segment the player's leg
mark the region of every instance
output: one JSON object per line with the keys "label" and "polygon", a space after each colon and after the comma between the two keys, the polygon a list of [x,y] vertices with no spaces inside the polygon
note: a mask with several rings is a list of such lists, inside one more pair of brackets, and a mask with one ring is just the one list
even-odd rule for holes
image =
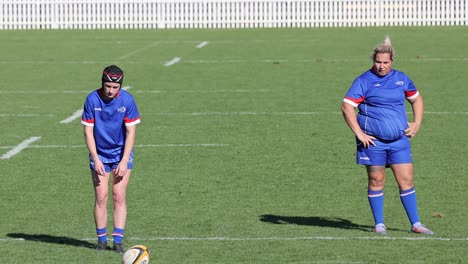
{"label": "player's leg", "polygon": [[416,193],[413,182],[413,163],[408,163],[406,164],[395,164],[391,165],[392,170],[398,183],[400,191],[400,198],[412,227],[410,231],[416,233],[429,234],[433,234],[433,232],[425,227],[421,224],[418,212],[418,207],[417,202]]}
{"label": "player's leg", "polygon": [[433,234],[433,232],[421,225],[419,215],[415,188],[413,178],[414,173],[412,160],[409,139],[406,137],[403,138],[393,143],[392,144],[388,162],[392,170],[399,187],[400,193],[400,198],[412,227],[411,232],[427,234]]}
{"label": "player's leg", "polygon": [[366,149],[358,139],[357,142],[357,151],[356,158],[357,164],[365,165],[366,167],[368,179],[368,199],[375,223],[374,233],[382,234],[386,234],[386,228],[384,224],[384,196],[385,174],[385,168],[387,157],[387,147],[385,143],[375,139],[376,146],[371,145]]}
{"label": "player's leg", "polygon": [[379,234],[386,234],[386,228],[384,222],[384,196],[385,174],[385,166],[370,166],[366,166],[368,178],[368,200],[371,208],[375,223],[374,231]]}
{"label": "player's leg", "polygon": [[123,240],[125,229],[127,215],[126,192],[127,188],[130,178],[132,169],[128,169],[125,176],[119,177],[113,176],[113,191],[114,211],[113,215],[114,221],[114,229],[113,233],[115,250],[119,252],[123,252],[123,248],[121,246]]}
{"label": "player's leg", "polygon": [[106,249],[107,245],[107,232],[106,228],[107,222],[107,207],[108,197],[109,181],[110,173],[106,173],[103,175],[99,175],[92,169],[91,173],[95,194],[94,218],[95,220],[96,230],[98,238],[98,250],[102,250]]}

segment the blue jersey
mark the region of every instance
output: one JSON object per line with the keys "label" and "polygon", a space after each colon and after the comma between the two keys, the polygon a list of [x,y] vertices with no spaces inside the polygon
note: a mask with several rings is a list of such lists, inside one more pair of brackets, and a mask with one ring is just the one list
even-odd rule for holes
{"label": "blue jersey", "polygon": [[120,161],[122,155],[125,142],[126,132],[126,126],[131,126],[140,123],[140,115],[133,97],[131,94],[124,90],[120,90],[116,97],[110,101],[102,99],[102,89],[98,89],[89,94],[85,101],[81,123],[86,126],[94,126],[94,136],[97,150],[100,160],[104,163],[111,163]]}
{"label": "blue jersey", "polygon": [[357,107],[359,111],[357,116],[357,120],[363,132],[367,134],[383,140],[395,140],[404,136],[404,132],[408,127],[408,122],[405,104],[405,99],[413,99],[420,95],[413,82],[407,75],[402,72],[395,70],[384,76],[379,76],[372,72],[372,70],[368,70],[354,80],[343,101]]}

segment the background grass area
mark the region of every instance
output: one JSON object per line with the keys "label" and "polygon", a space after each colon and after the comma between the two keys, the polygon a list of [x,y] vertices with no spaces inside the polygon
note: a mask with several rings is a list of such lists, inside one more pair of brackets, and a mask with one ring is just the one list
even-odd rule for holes
{"label": "background grass area", "polygon": [[[78,119],[66,124],[59,123],[82,107],[86,94],[100,86],[100,75],[103,67],[116,63],[127,73],[123,84],[130,86],[140,109],[142,121],[137,130],[136,162],[128,192],[128,216],[125,245],[144,244],[151,249],[153,263],[466,263],[468,200],[465,165],[468,147],[465,141],[468,117],[466,105],[468,94],[466,87],[468,29],[464,27],[382,28],[213,30],[51,31],[0,31],[0,102],[0,156],[29,137],[38,136],[42,138],[10,159],[0,160],[0,263],[119,263],[122,256],[112,252],[94,252],[95,232],[92,212],[94,199],[82,129]],[[382,41],[385,34],[390,34],[397,54],[394,67],[407,73],[415,82],[425,100],[426,114],[422,130],[412,142],[415,162],[415,178],[421,219],[437,234],[431,238],[409,234],[409,223],[399,200],[397,185],[389,172],[386,190],[386,221],[390,234],[384,238],[371,233],[373,221],[367,202],[365,171],[354,163],[354,138],[339,112],[342,98],[355,77],[370,67],[369,56],[374,46]],[[182,61],[169,67],[163,64],[179,56]],[[202,41],[209,41],[205,48],[196,48]]]}

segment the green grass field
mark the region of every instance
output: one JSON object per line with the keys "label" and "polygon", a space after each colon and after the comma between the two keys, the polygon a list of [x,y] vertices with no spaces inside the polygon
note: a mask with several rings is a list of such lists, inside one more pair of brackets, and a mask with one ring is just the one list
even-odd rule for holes
{"label": "green grass field", "polygon": [[[103,67],[114,63],[122,67],[126,73],[124,84],[136,98],[142,119],[137,129],[136,163],[128,191],[128,219],[124,246],[146,244],[152,252],[152,263],[195,263],[468,263],[468,203],[466,158],[468,154],[466,139],[468,124],[466,75],[468,68],[468,27],[402,28],[212,30],[108,31],[0,31],[0,123],[0,167],[0,263],[120,263],[122,256],[113,252],[96,252],[93,213],[94,198],[82,128],[78,117],[67,123],[60,123],[81,109],[86,95],[100,85],[100,75]],[[354,137],[339,112],[342,98],[355,77],[372,66],[368,58],[374,46],[382,41],[385,34],[390,34],[397,54],[394,67],[405,72],[414,80],[425,100],[426,115],[422,129],[412,143],[415,162],[415,182],[422,221],[437,234],[429,237],[410,234],[408,220],[400,202],[396,183],[389,172],[386,188],[386,218],[389,234],[383,238],[372,233],[373,220],[367,201],[365,170],[354,163]],[[41,137],[12,156],[10,151],[31,137]],[[173,58],[180,58],[179,62],[166,66]]]}

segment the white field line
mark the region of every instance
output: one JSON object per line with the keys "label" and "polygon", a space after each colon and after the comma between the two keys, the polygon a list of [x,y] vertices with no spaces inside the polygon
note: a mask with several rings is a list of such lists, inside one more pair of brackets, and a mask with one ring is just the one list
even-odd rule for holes
{"label": "white field line", "polygon": [[135,54],[143,51],[156,46],[161,42],[158,41],[156,41],[152,43],[143,47],[130,52],[118,58],[121,59],[125,59]]}
{"label": "white field line", "polygon": [[208,41],[204,41],[202,42],[195,47],[199,49],[204,47],[207,45],[208,45],[209,42]]}
{"label": "white field line", "polygon": [[[137,144],[133,147],[140,148],[152,148],[183,147],[224,147],[229,146],[229,144],[207,143],[204,143],[200,144]],[[27,148],[84,148],[87,146],[83,144],[84,145],[28,145]],[[14,146],[0,146],[0,149],[9,149],[14,148]]]}
{"label": "white field line", "polygon": [[[138,94],[144,94],[165,93],[260,93],[271,92],[271,90],[263,89],[221,89],[219,90],[140,90],[132,92]],[[0,91],[0,94],[56,94],[60,93],[67,94],[87,94],[91,91],[78,91],[80,90],[72,91],[25,91],[18,90],[14,91]],[[126,86],[124,89],[128,90]]]}
{"label": "white field line", "polygon": [[24,149],[26,148],[32,143],[42,138],[40,137],[30,137],[30,138],[25,140],[6,153],[0,157],[0,159],[8,159],[15,155],[19,153]]}
{"label": "white field line", "polygon": [[[453,238],[425,236],[409,237],[399,237],[377,236],[340,237],[313,236],[307,236],[303,237],[127,237],[126,240],[137,241],[241,241],[286,241],[309,240],[320,240],[329,241],[338,240],[342,241],[345,240],[350,241],[363,240],[367,240],[371,241],[376,240],[405,241],[445,241],[449,242],[458,241],[468,241],[468,237]],[[23,241],[27,240],[23,238],[1,238],[0,241],[2,242]],[[82,238],[81,241],[95,241],[97,238]]]}
{"label": "white field line", "polygon": [[[164,116],[204,116],[221,115],[230,116],[243,115],[247,116],[249,115],[253,116],[260,115],[301,115],[305,116],[310,115],[318,115],[341,114],[341,112],[326,112],[316,111],[314,112],[202,112],[180,113],[172,113],[168,112],[150,113],[152,112],[141,113],[142,115],[151,116],[149,115]],[[54,115],[48,114],[40,115],[42,114],[0,114],[0,118],[3,117],[54,117]],[[424,114],[431,115],[468,115],[468,112],[431,112],[429,111]],[[71,116],[59,122],[61,123],[69,123],[81,116],[83,110],[79,110]]]}
{"label": "white field line", "polygon": [[203,112],[181,113],[166,113],[163,112],[159,113],[144,113],[141,115],[160,115],[165,116],[163,115],[170,116],[199,116],[222,115],[227,115],[225,116],[234,115],[254,115],[252,116],[259,115],[312,115],[335,114],[341,114],[341,112]]}
{"label": "white field line", "polygon": [[171,60],[164,63],[164,66],[169,67],[175,64],[180,62],[181,60],[181,58],[180,57],[176,57]]}
{"label": "white field line", "polygon": [[82,116],[83,112],[83,110],[81,109],[79,110],[78,110],[70,116],[63,120],[58,123],[65,124],[69,123]]}
{"label": "white field line", "polygon": [[[148,112],[142,114],[147,115],[173,116],[200,116],[223,115],[227,116],[244,115],[250,115],[254,116],[259,115],[305,115],[303,116],[312,115],[323,115],[336,114],[340,115],[343,113],[338,111],[334,112],[317,111],[313,111],[309,112],[305,111],[306,112],[202,112],[180,113],[171,113],[167,112],[153,113]],[[468,112],[425,112],[425,114],[432,115],[468,115]]]}
{"label": "white field line", "polygon": [[[70,123],[76,119],[82,116],[83,112],[83,110],[81,109],[79,109],[70,116],[63,120],[58,123],[65,124]],[[128,90],[132,87],[130,86],[125,86],[121,88],[124,90]]]}
{"label": "white field line", "polygon": [[10,90],[12,91],[0,91],[0,94],[56,94],[60,93],[71,94],[79,93],[80,94],[86,94],[90,92],[89,90],[87,91],[46,91],[45,90],[41,91],[35,90],[28,91],[14,90],[16,91]]}
{"label": "white field line", "polygon": [[251,89],[253,90],[247,89],[231,89],[233,90],[228,89],[225,89],[221,90],[174,90],[170,91],[164,90],[156,90],[136,91],[133,93],[138,94],[145,94],[150,93],[148,94],[155,93],[266,93],[271,92],[270,90],[262,89]]}
{"label": "white field line", "polygon": [[[238,63],[273,63],[271,62],[280,63],[335,63],[358,62],[368,63],[366,59],[357,58],[341,59],[326,58],[304,59],[295,59],[273,58],[268,58],[264,59],[254,59],[250,60],[246,59],[230,59],[208,60],[184,60],[183,63],[200,64],[215,64]],[[44,61],[29,61],[23,60],[21,61],[0,61],[0,65],[20,64],[37,65],[47,64],[66,65],[85,65],[89,64],[94,65],[101,65],[107,63],[103,61],[60,61],[56,62]],[[399,59],[399,61],[416,62],[459,62],[468,61],[468,57],[464,58],[421,58]],[[147,61],[143,60],[137,61],[131,61],[125,60],[125,64],[140,64],[138,65],[154,64],[154,61]]]}
{"label": "white field line", "polygon": [[52,117],[55,115],[49,114],[42,115],[40,114],[0,114],[0,117],[34,117],[47,116]]}

